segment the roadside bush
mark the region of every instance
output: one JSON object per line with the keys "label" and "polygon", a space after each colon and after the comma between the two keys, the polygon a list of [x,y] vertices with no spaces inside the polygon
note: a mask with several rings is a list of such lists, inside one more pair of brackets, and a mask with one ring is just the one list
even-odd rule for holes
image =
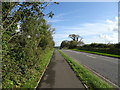
{"label": "roadside bush", "polygon": [[[34,88],[38,81],[40,76],[43,71],[43,70],[49,61],[50,57],[51,57],[54,45],[54,42],[52,37],[53,29],[46,21],[43,16],[43,14],[41,11],[41,5],[45,5],[49,3],[47,2],[40,3],[26,2],[21,3],[19,2],[3,2],[2,5],[2,23],[3,27],[1,31],[2,31],[2,80],[2,87],[5,88]],[[20,28],[18,30],[18,26],[19,24]],[[53,13],[48,14],[49,15]],[[8,12],[9,10],[9,14]]]}
{"label": "roadside bush", "polygon": [[111,54],[120,55],[119,51],[120,53],[120,48],[117,47],[119,47],[119,43],[117,44],[98,44],[94,43],[92,44],[85,44],[87,45],[77,47],[77,49],[82,50],[91,51],[103,53]]}

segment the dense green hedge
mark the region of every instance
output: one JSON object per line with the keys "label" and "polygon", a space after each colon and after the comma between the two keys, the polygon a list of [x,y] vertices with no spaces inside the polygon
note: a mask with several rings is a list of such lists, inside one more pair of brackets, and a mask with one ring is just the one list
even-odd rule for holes
{"label": "dense green hedge", "polygon": [[83,48],[77,48],[80,50],[93,51],[94,52],[105,53],[109,54],[120,55],[120,49],[116,48],[85,48],[81,47]]}
{"label": "dense green hedge", "polygon": [[[2,87],[5,88],[22,88],[24,87],[29,88],[33,88],[36,86],[37,82],[39,79],[43,70],[48,62],[49,62],[50,57],[51,57],[54,45],[52,34],[54,30],[47,22],[44,18],[44,13],[42,12],[49,3],[48,2],[44,3],[46,2],[39,3],[41,2],[32,3],[34,2],[21,2],[23,3],[17,2],[2,2],[2,24],[3,26],[1,32],[2,30],[2,79],[3,79],[2,83]],[[46,15],[48,15],[51,17],[52,17],[52,13],[50,13]],[[19,23],[20,27],[18,31],[15,31],[19,28],[17,26]]]}
{"label": "dense green hedge", "polygon": [[[41,54],[40,55],[30,59],[25,60],[25,59],[18,61],[10,59],[11,61],[8,63],[6,63],[10,65],[6,66],[5,65],[4,63],[3,67],[3,72],[4,70],[3,75],[3,88],[33,88],[37,85],[37,81],[38,82],[41,75],[42,74],[45,67],[49,61],[52,54],[52,51],[54,50],[47,50],[43,52],[42,51],[38,51],[43,53]],[[31,56],[27,56],[28,59]]]}
{"label": "dense green hedge", "polygon": [[90,51],[102,53],[112,54],[116,55],[120,55],[120,43],[114,44],[103,44],[97,43],[93,43],[91,44],[86,44],[82,46],[78,46],[77,49],[82,50]]}

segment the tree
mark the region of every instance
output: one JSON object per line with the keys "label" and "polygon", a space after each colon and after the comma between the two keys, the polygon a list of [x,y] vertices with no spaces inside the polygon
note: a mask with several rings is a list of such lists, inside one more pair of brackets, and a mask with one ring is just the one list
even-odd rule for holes
{"label": "tree", "polygon": [[[76,41],[73,43],[77,45],[75,46],[79,46],[84,44],[85,43],[81,40],[84,39],[80,36],[75,34],[70,34],[69,37],[72,38],[73,41]],[[79,39],[80,37],[80,41]],[[71,44],[73,44],[72,42]]]}
{"label": "tree", "polygon": [[74,34],[70,34],[69,37],[74,41],[79,41],[79,37],[81,42],[83,38],[81,36]]}
{"label": "tree", "polygon": [[60,46],[60,48],[69,48],[70,42],[68,40],[64,40],[64,42],[63,40]]}
{"label": "tree", "polygon": [[[12,2],[2,2],[2,29],[1,27],[2,35],[2,71],[3,69],[2,78],[3,78],[2,82],[3,88],[7,88],[22,87],[26,84],[26,82],[30,81],[34,78],[36,77],[37,78],[39,74],[37,70],[40,70],[42,67],[41,63],[43,62],[45,53],[49,52],[52,48],[53,50],[54,43],[52,35],[54,30],[51,27],[46,21],[44,18],[44,16],[52,17],[55,14],[51,13],[53,12],[43,13],[45,9],[50,3],[48,2],[16,2],[18,3]],[[20,24],[20,28],[21,27],[19,32],[16,32],[18,22]]]}
{"label": "tree", "polygon": [[76,38],[77,42],[80,36],[78,35],[76,35]]}
{"label": "tree", "polygon": [[77,35],[75,34],[71,34],[68,36],[74,40],[72,41],[75,41],[77,37]]}
{"label": "tree", "polygon": [[[75,34],[70,34],[69,37],[73,39],[70,41],[65,40],[63,41],[62,42],[60,46],[60,48],[76,48],[77,46],[81,46],[85,43],[81,40],[84,39],[80,36]],[[80,41],[79,39],[80,37]]]}
{"label": "tree", "polygon": [[74,40],[70,41],[69,48],[70,49],[76,48],[78,44],[78,42],[76,41],[72,41]]}

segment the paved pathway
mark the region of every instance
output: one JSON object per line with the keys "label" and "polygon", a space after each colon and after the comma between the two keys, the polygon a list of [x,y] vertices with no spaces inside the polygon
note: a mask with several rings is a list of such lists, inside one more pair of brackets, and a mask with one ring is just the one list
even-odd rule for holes
{"label": "paved pathway", "polygon": [[51,61],[45,73],[44,74],[42,79],[37,88],[37,89],[42,88],[84,88],[83,84],[81,82],[76,76],[75,74],[70,67],[66,61],[60,54],[56,49],[52,59],[51,60]]}

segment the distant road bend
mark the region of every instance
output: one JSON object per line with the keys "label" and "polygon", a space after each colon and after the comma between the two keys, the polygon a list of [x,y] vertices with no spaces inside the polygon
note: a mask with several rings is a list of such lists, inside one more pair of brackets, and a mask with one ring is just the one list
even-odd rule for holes
{"label": "distant road bend", "polygon": [[118,78],[119,80],[118,75],[119,75],[118,72],[118,60],[120,59],[104,56],[92,54],[81,52],[69,50],[62,50],[64,53],[74,59],[81,64],[84,65],[89,68],[101,75],[105,78],[107,79],[116,85],[120,87],[120,83],[118,83]]}

